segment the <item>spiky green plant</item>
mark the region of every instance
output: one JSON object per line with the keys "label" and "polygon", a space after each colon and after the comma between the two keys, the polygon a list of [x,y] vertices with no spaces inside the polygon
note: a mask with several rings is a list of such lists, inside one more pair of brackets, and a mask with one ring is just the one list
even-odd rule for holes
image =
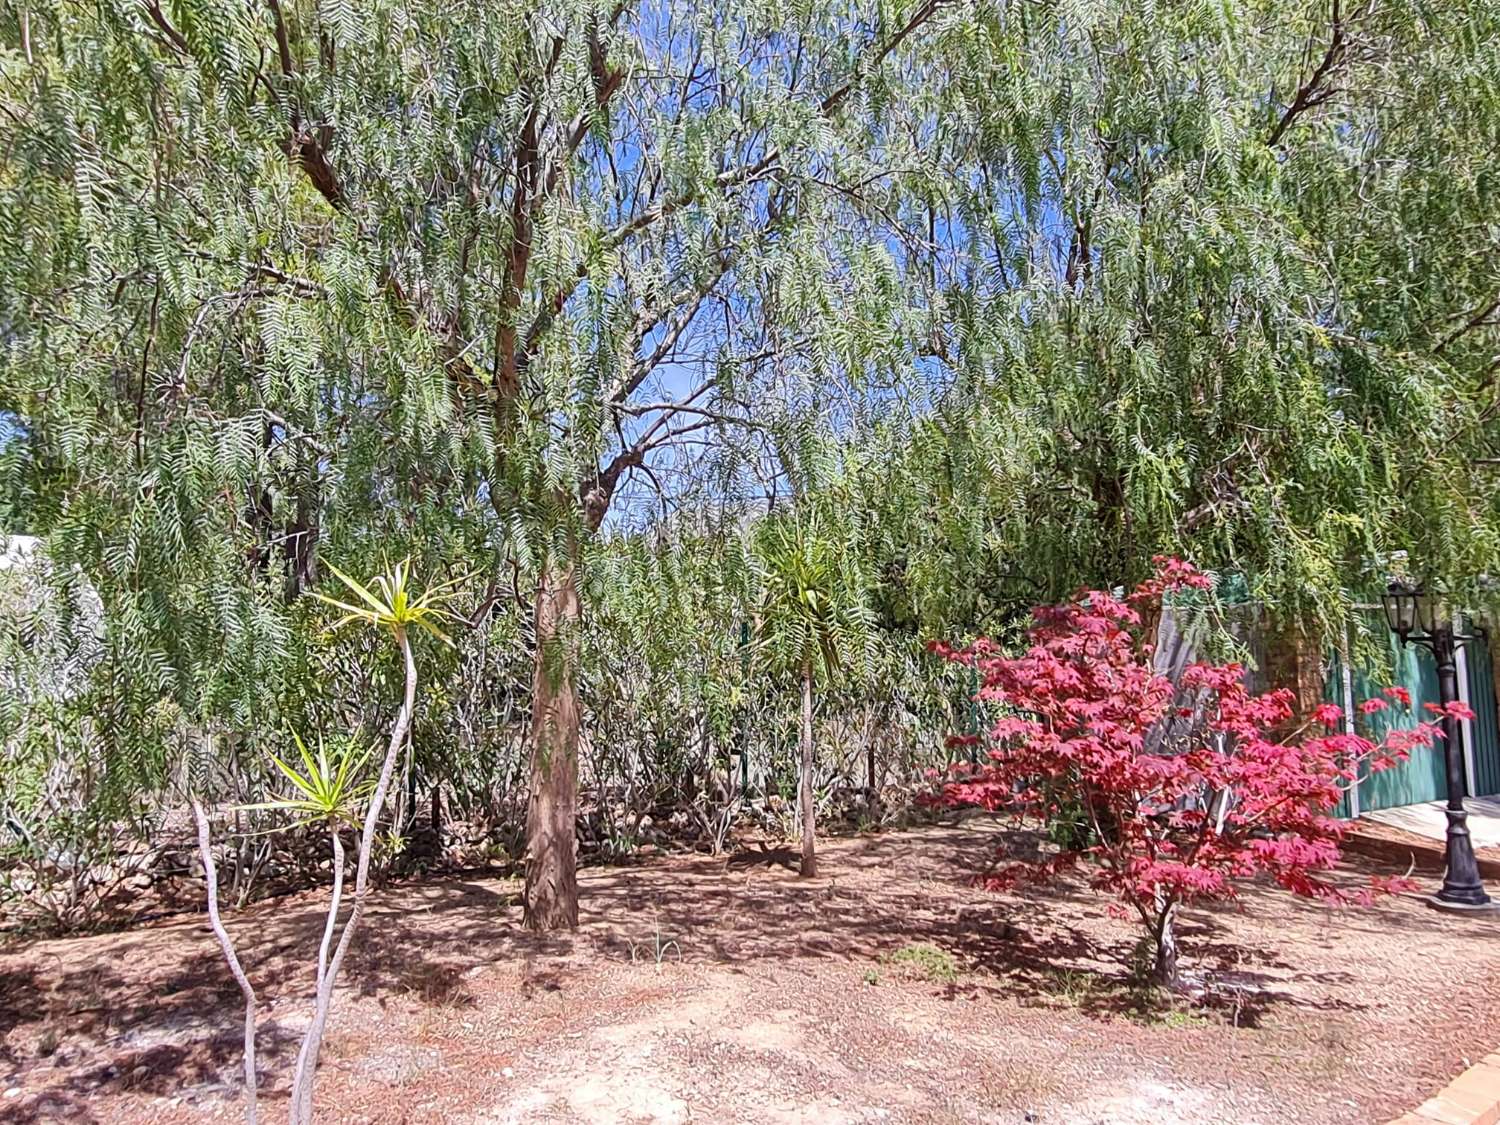
{"label": "spiky green plant", "polygon": [[292,736],[301,764],[301,770],[276,755],[269,756],[273,765],[291,785],[291,791],[268,801],[249,804],[245,808],[278,812],[290,815],[296,823],[326,823],[336,832],[338,824],[357,825],[359,811],[374,787],[374,780],[361,778],[360,773],[373,752],[373,747],[360,748],[354,740],[344,741],[330,754],[324,738],[319,734],[316,753],[311,752],[301,737],[294,731]]}
{"label": "spiky green plant", "polygon": [[838,532],[817,515],[806,517],[781,518],[768,521],[755,545],[761,581],[759,649],[765,662],[775,667],[799,671],[817,665],[829,679],[840,672],[850,658],[859,656],[868,638],[870,619],[864,600],[864,583],[849,545],[838,540]]}
{"label": "spiky green plant", "polygon": [[846,532],[836,528],[810,504],[802,510],[767,520],[754,546],[761,583],[757,648],[765,666],[797,675],[801,688],[799,739],[799,808],[802,839],[800,872],[805,878],[816,875],[813,706],[814,682],[820,668],[825,681],[831,681],[851,658],[862,660],[869,639],[871,620],[866,600],[866,587]]}
{"label": "spiky green plant", "polygon": [[[378,778],[372,783],[361,780],[360,772],[371,751],[358,752],[346,745],[330,756],[321,739],[315,755],[294,731],[293,736],[303,766],[300,770],[273,756],[273,764],[292,785],[292,792],[257,807],[278,809],[300,819],[326,823],[334,856],[332,894],[317,958],[316,993],[313,1016],[300,1048],[292,1085],[289,1118],[291,1125],[308,1125],[313,1119],[313,1089],[321,1044],[331,1006],[334,983],[360,921],[367,892],[370,861],[395,764],[410,729],[417,683],[417,673],[409,629],[418,628],[451,647],[453,641],[436,626],[437,621],[458,618],[448,605],[457,594],[458,582],[451,581],[420,591],[412,591],[412,568],[406,560],[363,584],[334,567],[328,568],[362,605],[319,594],[314,597],[345,612],[331,629],[357,622],[390,634],[398,645],[406,671],[403,700],[394,722]],[[340,933],[336,928],[344,880],[344,851],[339,829],[345,824],[355,824],[359,803],[368,793],[357,850],[354,903]],[[253,1058],[253,999],[226,932],[214,921],[231,968],[247,997],[246,1059]],[[194,802],[206,871],[211,869],[207,823],[199,805]],[[254,1119],[253,1086],[246,1109]]]}
{"label": "spiky green plant", "polygon": [[448,581],[414,594],[410,591],[411,563],[409,558],[398,563],[388,572],[376,575],[366,586],[329,563],[326,568],[364,604],[357,605],[313,591],[314,598],[345,611],[345,615],[329,627],[330,633],[354,622],[362,622],[378,629],[389,630],[400,642],[410,628],[418,628],[452,648],[453,642],[435,623],[440,620],[451,620],[457,618],[448,606],[467,579],[461,578]]}
{"label": "spiky green plant", "polygon": [[411,589],[412,573],[409,560],[404,560],[388,571],[375,576],[367,586],[330,565],[331,572],[364,604],[354,605],[317,593],[315,597],[346,612],[332,627],[358,622],[391,634],[400,649],[405,669],[405,686],[402,704],[393,725],[384,760],[365,815],[357,854],[354,904],[330,960],[325,955],[334,929],[336,910],[331,908],[320,957],[315,1011],[301,1048],[292,1087],[291,1122],[295,1125],[309,1125],[313,1117],[313,1090],[321,1042],[331,1005],[333,985],[360,918],[368,888],[368,872],[378,827],[395,765],[410,728],[417,684],[417,673],[409,629],[419,628],[451,647],[452,642],[434,623],[458,618],[448,605],[457,594],[458,579],[416,592]]}

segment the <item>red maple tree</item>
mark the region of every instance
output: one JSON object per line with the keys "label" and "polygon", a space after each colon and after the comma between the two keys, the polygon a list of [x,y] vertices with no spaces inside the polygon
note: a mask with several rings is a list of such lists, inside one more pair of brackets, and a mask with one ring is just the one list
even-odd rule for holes
{"label": "red maple tree", "polygon": [[[1237,884],[1264,874],[1295,894],[1336,902],[1365,901],[1396,882],[1383,879],[1351,891],[1325,877],[1337,862],[1345,824],[1331,814],[1346,790],[1370,773],[1392,767],[1441,735],[1430,720],[1387,734],[1379,744],[1341,729],[1342,711],[1330,703],[1317,708],[1309,722],[1287,734],[1293,693],[1282,689],[1254,695],[1246,687],[1240,664],[1191,664],[1175,683],[1155,668],[1140,613],[1173,593],[1209,587],[1211,580],[1183,560],[1159,558],[1155,575],[1122,600],[1104,591],[1086,591],[1068,603],[1036,609],[1028,650],[1012,657],[986,639],[961,648],[934,643],[934,652],[977,668],[982,679],[977,698],[1002,707],[984,743],[988,751],[977,765],[960,764],[938,798],[948,805],[982,807],[1050,821],[1071,813],[1082,816],[1084,841],[1041,861],[1011,865],[987,881],[999,887],[1043,880],[1088,859],[1092,885],[1115,896],[1112,912],[1141,921],[1149,943],[1154,983],[1176,988],[1180,983],[1174,918],[1184,902],[1234,898]],[[1411,703],[1403,689],[1394,688],[1360,706],[1365,713]]]}

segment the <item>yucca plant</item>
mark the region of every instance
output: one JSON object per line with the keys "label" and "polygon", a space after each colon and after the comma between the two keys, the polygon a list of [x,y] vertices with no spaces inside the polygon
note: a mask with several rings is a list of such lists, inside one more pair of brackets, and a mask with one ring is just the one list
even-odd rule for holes
{"label": "yucca plant", "polygon": [[418,628],[451,647],[452,640],[436,626],[435,621],[456,618],[448,606],[466,579],[460,578],[432,587],[416,595],[410,593],[411,566],[409,558],[399,563],[387,573],[375,576],[371,581],[374,592],[331,564],[327,567],[363,604],[356,605],[315,592],[313,596],[319,600],[345,611],[345,615],[329,627],[331,632],[353,622],[360,622],[391,631],[406,652],[405,637],[407,629]]}
{"label": "yucca plant", "polygon": [[[451,647],[451,640],[435,623],[457,618],[448,606],[464,579],[457,579],[414,594],[409,589],[411,578],[410,560],[403,560],[388,572],[373,577],[370,589],[330,564],[328,568],[359,601],[355,604],[314,592],[316,598],[346,612],[329,631],[359,622],[391,634],[401,651],[405,672],[403,702],[393,725],[384,760],[365,813],[357,854],[354,902],[330,961],[320,956],[314,1017],[302,1044],[293,1083],[290,1122],[295,1125],[311,1122],[313,1114],[313,1089],[319,1052],[331,1004],[333,986],[358,924],[368,890],[368,872],[378,827],[396,762],[409,730],[415,701],[417,673],[409,631],[418,628]],[[330,910],[324,944],[326,949],[335,925],[336,906]]]}
{"label": "yucca plant", "polygon": [[358,826],[358,811],[373,787],[373,781],[361,780],[360,774],[373,752],[371,747],[360,749],[355,739],[348,740],[337,746],[331,754],[322,736],[318,737],[316,754],[312,752],[294,730],[292,737],[301,762],[301,770],[273,754],[270,761],[292,786],[290,791],[275,799],[243,806],[247,809],[274,811],[290,815],[297,824],[326,824],[337,838],[337,828],[342,825]]}
{"label": "yucca plant", "polygon": [[[338,740],[332,752],[320,734],[314,753],[294,730],[291,734],[301,767],[272,754],[270,761],[290,784],[290,790],[270,800],[242,806],[245,810],[269,811],[289,815],[292,825],[322,825],[328,829],[332,852],[333,888],[317,961],[317,990],[320,994],[328,969],[329,953],[342,898],[346,855],[340,833],[346,827],[357,827],[360,809],[374,784],[361,776],[374,748],[361,748],[357,737]],[[193,800],[192,807],[197,824],[199,849],[205,872],[210,923],[246,1001],[245,1036],[246,1118],[253,1125],[257,1122],[255,1024],[256,996],[217,911],[217,871],[211,848],[208,819],[199,801]]]}
{"label": "yucca plant", "polygon": [[319,995],[328,970],[329,953],[342,897],[345,863],[345,852],[340,832],[344,826],[357,826],[360,807],[373,788],[373,782],[359,777],[374,748],[368,746],[361,752],[352,740],[339,747],[331,759],[324,741],[320,735],[315,756],[294,731],[292,736],[303,765],[302,772],[272,754],[272,762],[292,785],[292,791],[277,799],[250,806],[289,814],[296,823],[326,825],[330,837],[333,881],[327,917],[319,949],[316,982]]}
{"label": "yucca plant", "polygon": [[825,680],[831,680],[847,662],[847,656],[863,649],[869,637],[870,617],[863,595],[864,583],[846,543],[815,514],[769,520],[761,531],[755,554],[761,577],[757,648],[761,661],[775,670],[795,672],[802,684],[799,735],[799,815],[802,828],[800,876],[816,876],[815,832],[813,700],[816,673],[820,667]]}
{"label": "yucca plant", "polygon": [[[287,813],[295,823],[319,823],[327,826],[333,851],[333,888],[317,961],[314,1015],[301,1044],[291,1090],[289,1125],[305,1125],[313,1120],[313,1088],[321,1045],[331,1007],[333,987],[360,920],[367,894],[370,862],[395,765],[410,728],[418,678],[410,634],[417,629],[450,646],[452,642],[437,623],[458,618],[449,607],[463,580],[453,580],[417,593],[411,592],[412,573],[409,560],[405,560],[364,585],[330,564],[328,568],[353,596],[352,602],[314,592],[315,598],[345,612],[328,631],[359,623],[390,633],[399,647],[405,671],[404,692],[377,779],[371,783],[360,776],[373,750],[359,750],[353,739],[331,752],[321,738],[314,753],[294,731],[293,735],[301,768],[272,755],[272,763],[292,787],[281,796],[253,807]],[[254,994],[217,916],[215,878],[208,846],[207,822],[199,806],[194,805],[209,886],[211,921],[247,1003],[246,1030],[247,1112],[252,1125],[255,1121],[254,1044]],[[345,826],[359,826],[353,906],[340,931],[337,922],[343,892],[345,857],[340,831]]]}

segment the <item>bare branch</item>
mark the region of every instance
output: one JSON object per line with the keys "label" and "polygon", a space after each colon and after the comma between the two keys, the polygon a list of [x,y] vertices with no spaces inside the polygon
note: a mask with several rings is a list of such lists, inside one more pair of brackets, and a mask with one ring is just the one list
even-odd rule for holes
{"label": "bare branch", "polygon": [[325,457],[331,456],[331,451],[327,446],[304,431],[293,425],[283,416],[263,406],[260,411],[266,422],[280,427],[289,437],[294,438]]}
{"label": "bare branch", "polygon": [[1435,353],[1440,354],[1448,347],[1466,334],[1490,323],[1497,323],[1489,319],[1500,309],[1500,294],[1493,300],[1482,306],[1463,323],[1446,335],[1434,348]]}
{"label": "bare branch", "polygon": [[686,308],[670,320],[667,329],[655,348],[646,356],[632,364],[629,375],[610,391],[608,401],[614,403],[621,402],[637,389],[676,345],[682,333],[695,317],[707,292],[701,291],[692,297]]}
{"label": "bare branch", "polygon": [[1286,132],[1302,114],[1326,101],[1338,92],[1326,85],[1329,75],[1344,57],[1348,44],[1347,29],[1342,16],[1340,0],[1331,0],[1330,32],[1329,41],[1321,61],[1298,89],[1292,101],[1280,117],[1267,142],[1272,147],[1278,145]]}
{"label": "bare branch", "polygon": [[732,425],[752,429],[767,429],[765,425],[748,417],[733,415],[691,406],[676,402],[666,401],[636,405],[628,405],[617,407],[623,413],[638,416],[659,411],[675,414],[687,414],[700,417],[725,425]]}
{"label": "bare branch", "polygon": [[[157,0],[144,0],[143,7],[152,21],[163,33],[179,53],[185,56],[191,56],[190,48],[185,38],[170,22],[161,9]],[[29,32],[26,32],[26,51],[29,62],[30,58]],[[23,29],[27,27],[25,20],[25,14],[23,11]]]}
{"label": "bare branch", "polygon": [[856,65],[854,72],[847,81],[823,99],[820,108],[825,115],[831,113],[842,104],[870,72],[878,68],[891,53],[895,50],[911,35],[932,18],[943,5],[946,0],[927,0],[913,14],[902,28],[886,41],[867,48],[865,56]]}
{"label": "bare branch", "polygon": [[[602,520],[622,476],[628,469],[644,467],[646,456],[653,450],[669,444],[691,433],[714,426],[735,425],[755,429],[766,428],[752,420],[692,407],[691,403],[715,385],[713,380],[701,385],[680,402],[654,404],[662,412],[635,441],[619,451],[608,463],[580,486],[579,496],[591,526],[597,528]],[[693,414],[700,420],[673,428],[671,423],[674,418],[683,413]],[[645,407],[624,409],[626,413],[645,412]]]}
{"label": "bare branch", "polygon": [[[306,126],[293,99],[288,98],[289,133],[284,143],[284,149],[289,159],[302,168],[309,181],[335,210],[347,211],[348,203],[336,172],[326,153],[333,136],[332,126],[324,125],[314,128]],[[284,81],[292,79],[296,73],[288,29],[279,0],[265,0],[273,18],[279,63]]]}
{"label": "bare branch", "polygon": [[239,960],[231,938],[221,919],[218,907],[217,871],[212,852],[209,822],[200,802],[195,797],[190,803],[196,824],[198,846],[205,876],[207,909],[212,930],[218,940],[227,964],[244,998],[245,1010],[243,1039],[247,1121],[252,1125],[257,1123],[256,1028],[256,994]]}

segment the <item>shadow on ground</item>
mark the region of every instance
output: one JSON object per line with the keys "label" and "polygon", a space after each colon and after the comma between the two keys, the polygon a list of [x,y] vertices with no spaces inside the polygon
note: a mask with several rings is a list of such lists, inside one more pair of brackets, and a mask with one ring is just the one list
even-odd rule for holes
{"label": "shadow on ground", "polygon": [[[475,1003],[465,984],[474,966],[501,961],[521,966],[521,996],[566,989],[570,975],[599,960],[627,963],[672,944],[683,960],[743,971],[763,959],[822,958],[871,963],[912,942],[935,945],[951,954],[966,972],[943,991],[998,991],[1026,1005],[1065,1002],[1090,1016],[1141,1016],[1142,995],[1126,979],[1135,938],[1130,928],[1106,918],[1107,901],[1078,882],[1003,897],[977,890],[974,879],[992,866],[1001,834],[993,824],[836,840],[822,850],[822,877],[800,881],[787,849],[758,848],[727,857],[681,856],[644,866],[590,869],[581,874],[581,928],[575,935],[523,932],[515,882],[466,878],[398,886],[376,894],[345,966],[344,983],[360,996],[463,1007]],[[201,918],[187,918],[125,934],[38,944],[0,964],[0,1061],[13,1070],[74,1052],[67,1079],[24,1105],[21,1120],[90,1120],[83,1098],[112,1088],[172,1096],[187,1088],[233,1085],[240,1055],[241,999]],[[1180,935],[1195,964],[1220,982],[1203,999],[1241,1027],[1254,1027],[1278,1003],[1354,1011],[1361,1007],[1347,973],[1298,971],[1276,952],[1235,939],[1228,908],[1187,913]],[[325,922],[319,893],[243,910],[227,919],[263,1001],[281,1000],[276,1013],[305,1012],[312,984],[308,963]],[[1414,926],[1411,908],[1387,905],[1341,915],[1338,926],[1390,933]],[[299,1036],[272,1022],[260,1036],[261,1066],[269,1074],[285,1075]],[[1285,892],[1256,886],[1246,893],[1242,906],[1315,911],[1328,908],[1289,902]],[[1350,879],[1370,874],[1356,863]]]}

